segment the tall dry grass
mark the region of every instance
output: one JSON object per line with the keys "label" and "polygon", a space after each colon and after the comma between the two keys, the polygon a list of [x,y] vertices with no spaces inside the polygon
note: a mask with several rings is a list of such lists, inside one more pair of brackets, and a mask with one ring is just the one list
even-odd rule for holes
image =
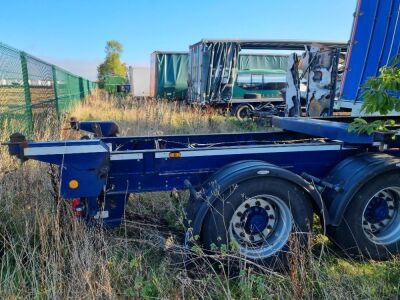
{"label": "tall dry grass", "polygon": [[250,120],[240,121],[224,112],[220,113],[208,110],[198,107],[191,107],[180,102],[158,101],[150,99],[134,99],[130,97],[120,98],[102,93],[98,93],[77,107],[71,114],[81,120],[112,120],[117,121],[121,129],[121,135],[142,135],[165,134],[213,133],[230,132],[234,132],[258,129],[257,125]]}
{"label": "tall dry grass", "polygon": [[[262,272],[259,268],[249,267],[240,271],[235,278],[228,277],[224,270],[211,267],[207,255],[196,249],[195,264],[188,270],[182,262],[181,248],[182,222],[182,209],[188,195],[180,192],[172,197],[167,193],[157,193],[132,195],[128,206],[126,223],[118,229],[107,231],[87,227],[79,222],[71,215],[68,205],[58,197],[57,172],[48,165],[29,160],[22,165],[8,156],[6,147],[0,147],[0,299],[23,299],[27,298],[44,299],[119,299],[123,298],[142,299],[156,298],[169,299],[272,299],[312,298],[323,299],[381,299],[393,297],[399,293],[400,263],[397,258],[387,262],[357,261],[344,257],[332,248],[323,236],[317,234],[307,249],[293,248],[294,254],[288,273]],[[119,121],[123,133],[138,134],[236,131],[256,127],[235,121],[228,117],[190,109],[174,103],[135,101],[131,99],[116,99],[103,94],[98,94],[89,98],[74,111],[73,115],[81,119],[114,119]],[[77,134],[57,130],[56,120],[42,121],[41,128],[48,128],[35,133],[35,137],[45,140],[70,138]],[[221,250],[217,258],[224,262],[230,254]],[[0,140],[7,140],[7,128],[2,128]]]}

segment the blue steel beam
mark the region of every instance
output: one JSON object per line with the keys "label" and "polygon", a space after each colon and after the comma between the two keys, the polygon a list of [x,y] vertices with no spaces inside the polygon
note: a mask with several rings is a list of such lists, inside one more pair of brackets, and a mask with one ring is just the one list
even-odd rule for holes
{"label": "blue steel beam", "polygon": [[[17,144],[10,144],[9,147],[13,149],[11,154],[19,157],[24,160],[31,159],[57,165],[60,167],[60,190],[61,196],[69,198],[80,197],[97,197],[100,193],[106,182],[106,177],[109,171],[110,157],[108,146],[100,140],[68,140],[66,141],[34,142],[24,142]],[[75,187],[69,186],[70,180],[77,181],[79,185]]]}
{"label": "blue steel beam", "polygon": [[339,140],[351,144],[371,145],[377,141],[382,141],[382,134],[376,133],[370,135],[366,134],[358,134],[354,132],[349,132],[348,128],[350,124],[341,122],[329,121],[319,119],[287,117],[274,117],[272,119],[272,125],[288,131],[305,134],[317,137],[322,137],[334,140]]}

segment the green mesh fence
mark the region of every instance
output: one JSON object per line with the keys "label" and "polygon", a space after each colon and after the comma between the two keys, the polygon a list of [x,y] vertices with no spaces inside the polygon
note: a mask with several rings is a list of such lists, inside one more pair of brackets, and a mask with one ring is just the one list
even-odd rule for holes
{"label": "green mesh fence", "polygon": [[85,97],[89,95],[97,88],[97,84],[64,70],[2,43],[0,45],[0,130],[6,128],[11,131],[20,131],[29,134],[35,129],[39,128],[47,122],[53,120],[59,120],[61,116],[70,110]]}

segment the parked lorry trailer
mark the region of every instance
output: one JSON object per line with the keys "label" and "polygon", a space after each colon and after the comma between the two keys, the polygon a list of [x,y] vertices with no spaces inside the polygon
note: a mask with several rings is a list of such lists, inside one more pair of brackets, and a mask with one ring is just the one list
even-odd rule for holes
{"label": "parked lorry trailer", "polygon": [[158,99],[183,100],[186,98],[187,88],[188,58],[188,52],[182,52],[160,51],[154,51],[151,55],[150,82],[150,96]]}
{"label": "parked lorry trailer", "polygon": [[[397,0],[381,1],[365,1],[358,1],[355,14],[349,43],[344,42],[263,40],[203,40],[191,46],[189,56],[189,79],[188,98],[190,102],[205,105],[237,105],[232,97],[233,81],[237,72],[237,57],[242,49],[265,49],[305,51],[300,55],[296,52],[289,56],[287,84],[283,97],[284,113],[288,116],[320,116],[333,115],[334,111],[345,112],[355,116],[362,114],[360,110],[363,102],[362,93],[362,86],[370,76],[378,76],[380,67],[390,64],[399,51],[400,43],[398,24],[399,20],[399,4]],[[241,107],[251,112],[258,112],[262,111],[276,114],[276,109],[271,110],[271,105],[256,107],[251,103],[240,103]],[[344,74],[338,74],[339,63],[346,55],[344,70]],[[301,80],[305,78],[306,90],[301,92]]]}
{"label": "parked lorry trailer", "polygon": [[[288,56],[280,54],[252,53],[242,53],[238,56],[237,71],[238,75],[234,82],[234,89],[232,95],[231,103],[258,103],[267,101],[253,97],[244,97],[247,96],[252,96],[256,93],[265,97],[267,94],[269,102],[273,98],[279,98],[280,102],[284,101],[280,95],[280,90],[272,89],[269,87],[263,88],[271,82],[272,84],[276,82],[276,76],[268,76],[274,73],[280,72],[278,77],[281,82],[285,82],[285,77],[287,66]],[[188,70],[189,62],[189,52],[154,51],[151,56],[151,97],[159,99],[165,99],[182,101],[187,99],[188,84],[189,78]],[[272,79],[267,82],[260,81],[258,77],[263,76],[267,79]],[[245,83],[249,88],[242,89]]]}
{"label": "parked lorry trailer", "polygon": [[[290,50],[295,51],[308,51],[311,49],[318,49],[324,52],[328,50],[333,54],[329,56],[328,64],[331,66],[337,66],[340,53],[347,50],[347,42],[329,41],[287,40],[242,40],[226,39],[222,40],[208,39],[204,39],[190,47],[189,56],[188,102],[193,104],[229,108],[237,115],[239,110],[246,108],[250,111],[263,111],[272,114],[284,113],[288,102],[281,93],[278,97],[245,97],[245,100],[234,97],[233,92],[238,73],[238,63],[241,50],[269,50],[278,51],[282,50],[286,51]],[[285,74],[291,72],[293,63],[289,66],[288,62],[291,56],[280,56],[284,63],[279,65],[286,65]],[[336,90],[336,76],[332,76],[332,82],[329,82],[329,90]],[[295,82],[295,88],[298,92],[300,100],[300,82]],[[286,76],[282,76],[284,79],[278,82],[286,85],[287,80]],[[281,90],[285,90],[285,86],[281,86]],[[252,96],[260,93],[251,93]],[[271,59],[275,58],[272,54]],[[289,103],[292,102],[291,96]],[[335,72],[335,69],[329,72]],[[261,86],[264,86],[263,81]]]}
{"label": "parked lorry trailer", "polygon": [[[349,254],[376,259],[387,259],[400,253],[400,138],[398,134],[399,117],[391,116],[397,125],[391,126],[388,131],[369,134],[357,134],[348,130],[352,117],[318,118],[282,117],[274,116],[269,119],[279,131],[221,134],[141,136],[119,137],[117,125],[111,121],[71,121],[71,128],[91,133],[93,139],[41,142],[29,141],[21,134],[12,134],[8,143],[10,154],[24,161],[31,159],[60,166],[60,195],[71,202],[75,215],[91,225],[115,226],[123,223],[126,204],[131,193],[138,193],[187,189],[190,195],[186,208],[186,225],[185,244],[188,248],[197,242],[209,252],[221,246],[236,251],[244,258],[271,266],[279,266],[286,263],[292,242],[306,243],[314,221],[313,215],[317,214],[329,238]],[[362,60],[366,65],[351,72],[377,68],[381,62],[370,60]],[[399,0],[392,1],[399,13]],[[388,117],[367,117],[371,121]],[[397,34],[399,26],[390,34]],[[360,39],[369,37],[361,34]],[[376,0],[378,6],[382,1]]]}
{"label": "parked lorry trailer", "polygon": [[129,66],[128,72],[129,76],[129,82],[131,86],[131,92],[134,97],[149,97],[150,95],[150,68],[146,67],[134,66]]}
{"label": "parked lorry trailer", "polygon": [[311,232],[314,212],[319,215],[331,239],[348,252],[356,255],[360,254],[377,259],[385,259],[400,251],[400,139],[392,132],[377,132],[372,135],[348,133],[348,123],[316,119],[273,117],[271,122],[284,131],[251,133],[117,137],[116,123],[108,121],[73,122],[71,127],[92,133],[95,139],[39,142],[28,141],[20,134],[12,135],[8,144],[10,153],[23,161],[31,159],[57,165],[60,169],[60,189],[62,197],[71,201],[76,215],[91,224],[118,225],[123,222],[126,203],[130,193],[138,193],[189,189],[191,194],[186,209],[187,228],[186,243],[199,242],[205,249],[211,249],[212,245],[222,246],[234,243],[244,257],[272,265],[278,260],[284,261],[292,236],[306,236]]}

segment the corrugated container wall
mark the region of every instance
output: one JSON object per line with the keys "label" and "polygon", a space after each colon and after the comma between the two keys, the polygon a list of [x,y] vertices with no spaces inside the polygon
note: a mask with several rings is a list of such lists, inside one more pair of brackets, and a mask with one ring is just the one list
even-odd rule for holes
{"label": "corrugated container wall", "polygon": [[151,56],[150,85],[150,97],[169,99],[172,100],[182,100],[186,98],[188,73],[188,52],[166,52],[154,51]]}
{"label": "corrugated container wall", "polygon": [[189,67],[188,90],[188,102],[201,104],[216,103],[227,103],[231,98],[237,70],[238,56],[240,49],[240,44],[237,42],[208,42],[202,41],[191,46],[189,52]]}
{"label": "corrugated container wall", "polygon": [[368,78],[379,75],[382,66],[391,64],[395,57],[399,56],[400,52],[400,0],[393,0],[363,1],[359,0],[357,6],[357,10],[354,15],[354,19],[348,55],[341,94],[342,102],[349,102],[353,104],[356,102],[362,102],[362,87]]}
{"label": "corrugated container wall", "polygon": [[207,88],[205,86],[208,81],[203,79],[207,77],[207,68],[203,67],[203,43],[199,43],[191,46],[190,47],[189,57],[188,82],[189,85],[187,98],[189,103],[198,103],[196,102],[204,103],[205,94],[201,92]]}

